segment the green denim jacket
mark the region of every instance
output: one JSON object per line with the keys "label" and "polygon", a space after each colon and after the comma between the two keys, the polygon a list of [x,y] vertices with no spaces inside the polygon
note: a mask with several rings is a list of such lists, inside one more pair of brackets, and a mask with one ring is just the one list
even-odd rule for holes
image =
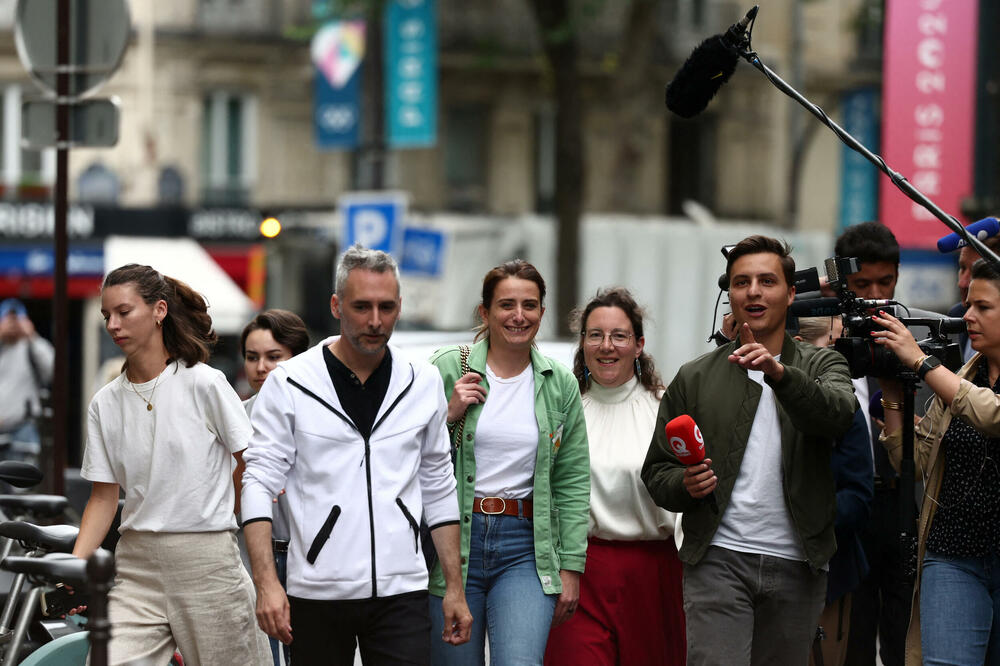
{"label": "green denim jacket", "polygon": [[[663,395],[652,440],[642,471],[642,478],[655,502],[665,509],[683,513],[684,540],[679,555],[686,564],[696,564],[707,550],[721,521],[739,473],[762,390],[743,369],[727,360],[739,343],[727,344],[682,366]],[[780,360],[786,371],[779,382],[764,379],[774,392],[781,432],[782,472],[785,502],[809,564],[814,568],[823,568],[834,552],[835,487],[831,467],[832,445],[850,428],[857,405],[847,363],[842,354],[794,340],[786,334]],[[719,513],[713,513],[706,502],[693,499],[683,487],[684,466],[674,455],[665,436],[665,423],[682,414],[690,414],[704,435],[705,451],[719,480],[715,492]]]}
{"label": "green denim jacket", "polygon": [[[535,414],[539,428],[538,447],[535,465],[533,497],[533,521],[536,569],[545,594],[556,594],[562,591],[560,569],[583,572],[586,558],[590,489],[589,449],[578,383],[567,368],[531,349],[531,361],[534,372]],[[464,582],[467,576],[476,469],[474,445],[476,428],[482,405],[473,405],[468,409],[461,442],[455,457],[461,532],[461,558]],[[438,351],[430,359],[442,375],[446,396],[450,399],[456,381],[461,375],[460,351],[456,345]],[[468,360],[469,368],[483,377],[481,384],[489,388],[486,373],[487,339],[472,345]],[[439,563],[431,575],[429,589],[432,594],[442,596],[446,590]]]}

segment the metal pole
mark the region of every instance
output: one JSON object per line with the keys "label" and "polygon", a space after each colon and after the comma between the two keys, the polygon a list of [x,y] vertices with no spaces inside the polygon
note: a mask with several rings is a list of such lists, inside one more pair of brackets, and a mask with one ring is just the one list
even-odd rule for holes
{"label": "metal pole", "polygon": [[828,117],[820,107],[810,101],[763,63],[756,52],[748,50],[748,45],[739,55],[765,75],[768,80],[782,92],[791,97],[833,131],[844,143],[857,152],[888,176],[891,182],[910,199],[924,208],[961,237],[994,267],[1000,269],[1000,257],[986,246],[974,235],[970,235],[959,221],[945,212],[915,187],[903,176],[894,170],[879,156],[868,149],[849,133]]}
{"label": "metal pole", "polygon": [[91,666],[106,666],[108,662],[108,644],[111,633],[111,624],[109,620],[107,609],[107,597],[115,571],[114,559],[111,553],[99,547],[89,558],[87,564],[87,573],[91,595],[89,627],[91,647],[90,662]]}
{"label": "metal pole", "polygon": [[365,82],[370,112],[366,119],[370,126],[363,149],[367,171],[367,182],[362,186],[366,189],[379,190],[385,188],[385,163],[386,155],[384,87],[384,47],[383,40],[385,0],[374,0],[370,3],[367,28]]}
{"label": "metal pole", "polygon": [[67,442],[68,364],[67,226],[69,116],[69,74],[67,70],[70,60],[70,0],[58,0],[57,15],[56,134],[57,138],[56,155],[56,176],[54,210],[54,249],[53,338],[55,354],[52,398],[53,438],[50,488],[58,495],[63,495]]}

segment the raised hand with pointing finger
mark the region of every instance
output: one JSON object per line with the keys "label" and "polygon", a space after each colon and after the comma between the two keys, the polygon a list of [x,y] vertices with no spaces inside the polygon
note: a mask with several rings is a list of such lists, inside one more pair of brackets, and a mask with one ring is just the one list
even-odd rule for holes
{"label": "raised hand with pointing finger", "polygon": [[744,323],[739,330],[741,345],[729,357],[729,361],[736,364],[745,369],[762,371],[774,381],[779,381],[784,373],[784,368],[781,364],[767,349],[764,345],[756,341],[755,337],[749,325]]}

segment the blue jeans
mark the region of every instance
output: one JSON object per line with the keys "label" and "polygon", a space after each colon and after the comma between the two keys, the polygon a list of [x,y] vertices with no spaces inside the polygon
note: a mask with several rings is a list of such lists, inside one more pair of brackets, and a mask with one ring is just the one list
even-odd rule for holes
{"label": "blue jeans", "polygon": [[39,461],[40,449],[40,434],[34,420],[28,418],[12,430],[3,434],[0,438],[0,459],[26,462],[37,465]]}
{"label": "blue jeans", "polygon": [[[272,637],[268,637],[272,655],[274,666],[282,666],[282,664],[290,664],[290,646],[284,644]],[[286,587],[287,567],[287,552],[274,552],[275,565],[278,579],[284,589]],[[279,649],[283,655],[283,662],[279,657]]]}
{"label": "blue jeans", "polygon": [[976,558],[950,558],[927,551],[923,560],[920,605],[921,640],[924,665],[965,665],[1000,664],[1000,556],[994,555]]}
{"label": "blue jeans", "polygon": [[473,617],[471,638],[468,643],[456,647],[442,642],[443,625],[442,598],[430,595],[432,662],[436,666],[482,666],[485,662],[485,637],[489,636],[490,666],[537,665],[542,664],[552,618],[558,595],[545,595],[535,569],[533,521],[515,516],[474,514],[472,514],[471,541],[465,590],[467,602]]}

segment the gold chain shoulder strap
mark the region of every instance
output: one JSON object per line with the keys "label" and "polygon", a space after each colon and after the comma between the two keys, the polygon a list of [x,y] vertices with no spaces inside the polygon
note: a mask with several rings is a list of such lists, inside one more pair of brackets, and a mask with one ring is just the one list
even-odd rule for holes
{"label": "gold chain shoulder strap", "polygon": [[[461,418],[454,425],[453,436],[452,440],[453,446],[453,450],[458,448],[461,444],[462,439],[464,432],[464,427],[468,410],[466,409]],[[461,377],[469,373],[470,369],[468,363],[468,359],[471,349],[469,345],[462,345],[459,347],[461,368]]]}

